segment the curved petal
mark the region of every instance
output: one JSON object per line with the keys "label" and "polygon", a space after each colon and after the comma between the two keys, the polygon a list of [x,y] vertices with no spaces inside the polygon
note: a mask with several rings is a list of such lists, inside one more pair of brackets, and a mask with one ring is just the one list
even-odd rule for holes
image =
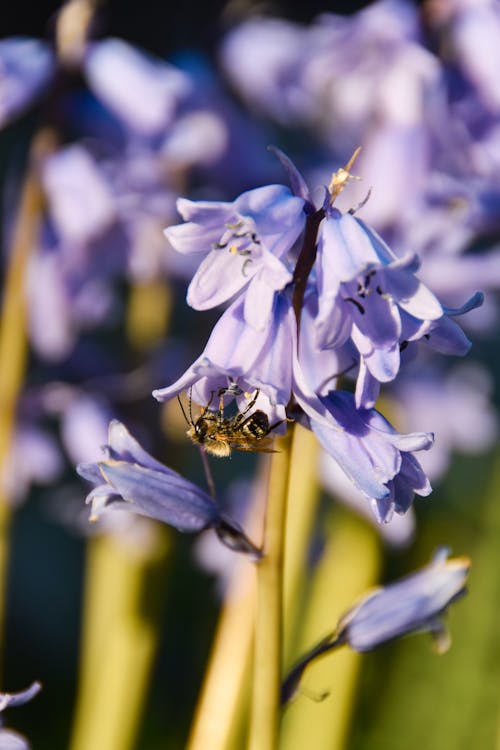
{"label": "curved petal", "polygon": [[160,520],[176,528],[182,532],[196,532],[215,524],[219,518],[219,513],[212,499],[201,490],[185,480],[181,483],[172,483],[170,477],[161,472],[121,461],[100,463],[101,471],[109,483],[126,502],[130,503],[129,509],[142,515]]}
{"label": "curved petal", "polygon": [[188,223],[170,226],[164,229],[164,234],[174,249],[178,252],[184,254],[194,254],[209,253],[212,249],[212,244],[218,241],[221,235],[221,224],[217,223],[214,227],[188,222]]}
{"label": "curved petal", "polygon": [[259,268],[259,264],[241,254],[212,250],[202,261],[189,286],[187,294],[187,303],[196,310],[203,310],[218,306],[232,297],[246,285]]}

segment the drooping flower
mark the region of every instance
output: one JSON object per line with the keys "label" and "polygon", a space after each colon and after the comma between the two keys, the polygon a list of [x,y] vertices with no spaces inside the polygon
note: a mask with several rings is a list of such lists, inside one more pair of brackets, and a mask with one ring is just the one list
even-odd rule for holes
{"label": "drooping flower", "polygon": [[244,193],[232,202],[195,202],[179,198],[177,206],[186,223],[166,228],[165,233],[172,246],[181,253],[197,253],[205,256],[191,282],[187,296],[188,305],[200,310],[208,309],[225,302],[246,288],[245,320],[258,329],[263,329],[271,313],[275,292],[283,289],[293,277],[286,263],[286,256],[305,225],[304,200],[292,194],[287,187],[279,185],[267,185]]}
{"label": "drooping flower", "polygon": [[494,445],[499,433],[498,417],[491,402],[493,386],[489,373],[476,364],[462,364],[447,372],[426,367],[405,372],[392,386],[389,395],[391,411],[397,416],[397,421],[407,429],[415,429],[417,425],[424,429],[432,428],[436,436],[434,449],[421,456],[422,467],[433,481],[442,478],[449,466],[453,453],[474,455],[485,451]]}
{"label": "drooping flower", "polygon": [[260,390],[258,408],[266,401],[265,410],[271,423],[285,419],[285,408],[290,399],[292,391],[292,354],[296,339],[296,323],[289,297],[285,294],[277,294],[274,299],[271,314],[264,329],[258,331],[245,321],[246,300],[239,297],[224,313],[215,326],[202,354],[180,378],[171,385],[154,391],[154,397],[165,402],[191,387],[194,400],[205,407],[212,395],[228,387],[230,396],[237,394],[240,401],[245,401],[245,394],[256,390]]}
{"label": "drooping flower", "polygon": [[457,558],[447,561],[448,551],[445,547],[437,551],[430,564],[421,570],[385,587],[381,588],[366,596],[341,618],[337,630],[337,637],[348,643],[351,648],[361,652],[371,650],[386,642],[413,632],[428,631],[435,637],[438,650],[442,653],[450,644],[440,617],[449,605],[465,592],[465,582],[469,571],[470,563],[468,558]]}
{"label": "drooping flower", "polygon": [[[412,254],[399,259],[377,233],[351,214],[342,213],[326,204],[326,217],[321,226],[318,247],[318,312],[315,323],[318,348],[337,348],[351,339],[359,355],[360,367],[356,391],[356,404],[361,407],[371,407],[375,402],[380,384],[394,380],[400,368],[400,348],[425,336],[436,341],[436,333],[440,331],[454,353],[465,353],[462,346],[458,352],[452,342],[456,334],[455,325],[445,317],[446,313],[459,314],[463,310],[449,311],[441,305],[436,297],[415,275],[419,265],[418,259]],[[475,296],[463,309],[469,309],[483,300]]]}
{"label": "drooping flower", "polygon": [[375,516],[379,523],[389,523],[394,512],[402,516],[409,510],[415,493],[425,497],[431,493],[430,483],[413,453],[422,450],[428,450],[433,444],[433,433],[415,433],[403,435],[397,432],[381,414],[373,409],[356,409],[353,394],[343,391],[333,391],[326,397],[305,396],[296,389],[299,401],[309,419],[311,428],[328,454],[332,456],[350,480],[366,497]]}
{"label": "drooping flower", "polygon": [[234,550],[246,552],[258,558],[260,552],[246,537],[237,524],[223,514],[210,496],[198,487],[158,461],[145,451],[120,422],[114,420],[110,423],[108,445],[104,446],[105,459],[96,463],[77,465],[77,471],[81,476],[97,485],[87,497],[86,502],[91,504],[91,520],[97,520],[104,511],[124,510],[161,521],[182,532],[195,533],[208,528],[214,528],[222,542]]}
{"label": "drooping flower", "polygon": [[353,649],[360,652],[370,651],[385,643],[412,633],[427,631],[432,634],[438,653],[446,651],[450,644],[450,639],[443,623],[442,618],[449,605],[465,593],[465,584],[470,566],[470,560],[464,557],[447,560],[448,552],[447,548],[440,548],[435,554],[430,564],[411,575],[368,593],[341,618],[334,632],[330,634],[307,653],[289,673],[282,686],[282,702],[286,703],[295,695],[302,676],[308,665],[316,659],[343,645],[348,645]]}

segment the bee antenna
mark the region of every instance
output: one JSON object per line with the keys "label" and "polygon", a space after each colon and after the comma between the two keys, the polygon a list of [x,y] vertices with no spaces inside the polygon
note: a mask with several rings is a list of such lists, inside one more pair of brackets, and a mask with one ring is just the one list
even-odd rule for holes
{"label": "bee antenna", "polygon": [[192,385],[189,389],[188,394],[188,400],[189,416],[189,420],[190,418],[189,424],[193,425],[194,424],[193,420],[192,411]]}
{"label": "bee antenna", "polygon": [[190,423],[186,414],[185,410],[179,395],[177,395],[177,399],[183,415],[187,424],[189,425],[193,423],[191,421]]}

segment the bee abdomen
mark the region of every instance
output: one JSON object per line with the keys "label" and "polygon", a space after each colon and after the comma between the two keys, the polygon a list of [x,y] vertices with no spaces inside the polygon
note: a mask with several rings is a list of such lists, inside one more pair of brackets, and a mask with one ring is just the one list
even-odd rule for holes
{"label": "bee abdomen", "polygon": [[269,432],[269,421],[267,415],[262,410],[257,410],[249,417],[243,426],[243,430],[246,434],[258,439],[265,437]]}

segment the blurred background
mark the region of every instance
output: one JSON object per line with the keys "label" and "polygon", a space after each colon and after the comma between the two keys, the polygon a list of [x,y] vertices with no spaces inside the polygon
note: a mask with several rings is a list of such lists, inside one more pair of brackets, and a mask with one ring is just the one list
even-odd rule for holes
{"label": "blurred background", "polygon": [[[500,579],[500,469],[498,463],[498,290],[500,286],[500,8],[494,0],[430,0],[426,2],[331,3],[153,2],[72,3],[64,24],[63,4],[19,1],[2,22],[0,52],[0,158],[3,303],[0,333],[0,458],[2,467],[1,572],[3,587],[2,690],[19,690],[38,678],[44,690],[32,703],[8,713],[6,723],[26,735],[37,750],[177,749],[196,746],[187,739],[228,585],[228,561],[209,532],[194,540],[134,517],[92,527],[83,501],[90,488],[75,474],[75,464],[98,459],[109,419],[119,418],[154,456],[201,485],[204,481],[198,453],[187,441],[178,403],[159,406],[149,393],[173,381],[200,353],[219,314],[188,309],[184,294],[195,265],[169,248],[162,229],[179,221],[175,199],[231,200],[246,189],[287,179],[268,144],[284,149],[304,173],[318,202],[332,172],[345,163],[358,145],[364,147],[354,172],[361,177],[342,197],[346,209],[373,194],[358,215],[376,227],[397,253],[416,252],[422,259],[421,277],[449,307],[459,307],[477,288],[486,292],[485,306],[459,320],[474,346],[463,362],[424,351],[382,395],[381,409],[400,431],[434,430],[437,445],[422,461],[435,488],[431,497],[416,501],[415,512],[380,531],[328,459],[314,456],[320,493],[287,652],[288,664],[336,624],[315,624],[307,618],[317,605],[319,575],[332,554],[331,599],[353,601],[366,586],[396,578],[427,562],[439,544],[473,560],[469,595],[450,612],[451,650],[438,658],[426,636],[411,637],[336,668],[333,654],[329,673],[308,673],[308,688],[332,693],[321,705],[302,695],[285,715],[283,749],[301,747],[301,730],[317,750],[500,748]],[[261,461],[255,456],[235,455],[213,467],[222,502],[244,523]],[[99,729],[120,710],[106,697],[142,681],[145,686],[129,714],[137,717],[137,729],[113,745]],[[335,715],[343,730],[314,740],[311,727]],[[129,617],[127,630],[97,615],[108,607]],[[241,726],[225,747],[243,747]],[[104,658],[112,649],[121,671]],[[336,578],[353,581],[347,593]],[[102,647],[93,652],[91,632]],[[133,597],[126,586],[139,580]]]}

